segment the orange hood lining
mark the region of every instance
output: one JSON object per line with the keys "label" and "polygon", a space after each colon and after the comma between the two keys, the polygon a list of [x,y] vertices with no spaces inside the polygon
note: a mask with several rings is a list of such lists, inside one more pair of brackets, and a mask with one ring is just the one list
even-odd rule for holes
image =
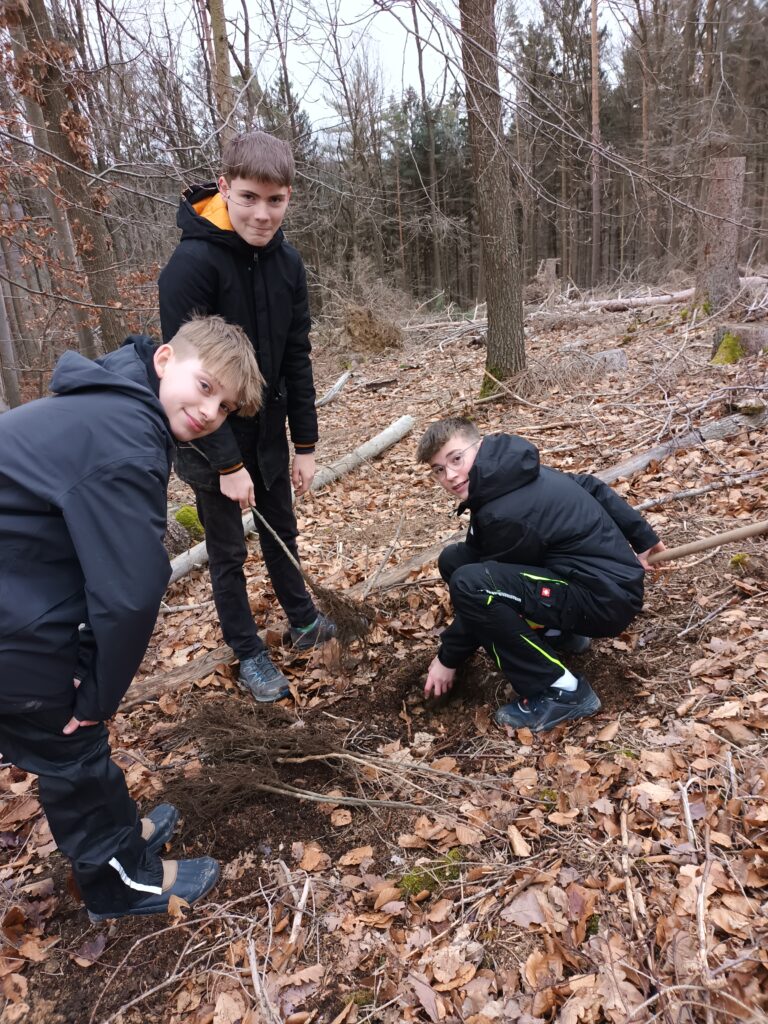
{"label": "orange hood lining", "polygon": [[194,211],[204,219],[208,221],[221,230],[230,231],[234,231],[228,213],[226,205],[220,193],[218,192],[214,195],[203,199],[193,204]]}

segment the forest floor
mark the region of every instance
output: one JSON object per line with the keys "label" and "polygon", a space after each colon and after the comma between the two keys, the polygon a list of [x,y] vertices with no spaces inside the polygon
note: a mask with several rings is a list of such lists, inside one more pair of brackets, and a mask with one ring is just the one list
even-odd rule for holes
{"label": "forest floor", "polygon": [[[433,560],[396,588],[370,594],[380,613],[369,638],[340,657],[335,643],[301,658],[280,646],[283,624],[252,537],[247,572],[254,613],[269,629],[274,655],[295,684],[293,697],[274,707],[257,706],[236,688],[233,669],[223,664],[196,682],[116,717],[111,726],[114,755],[142,806],[174,800],[184,812],[172,856],[216,855],[223,877],[207,902],[168,916],[90,925],[38,806],[33,778],[11,767],[0,768],[0,815],[3,1021],[36,1024],[203,1024],[417,1022],[712,1022],[764,1020],[768,1004],[768,558],[761,538],[690,557],[648,578],[646,610],[621,637],[597,641],[573,666],[589,677],[604,702],[599,716],[537,737],[523,730],[511,739],[491,723],[493,709],[510,698],[510,686],[481,655],[466,666],[450,699],[436,706],[423,700],[424,674],[451,610]],[[597,471],[728,413],[735,395],[765,395],[766,359],[717,368],[709,363],[711,329],[692,329],[676,307],[528,321],[530,364],[526,399],[479,402],[485,353],[472,330],[413,324],[401,348],[375,354],[342,352],[330,337],[315,347],[319,395],[350,365],[355,372],[339,396],[320,411],[319,464],[331,463],[407,412],[417,418],[414,433],[378,458],[297,504],[304,566],[320,582],[341,592],[411,557],[460,528],[449,499],[414,461],[415,441],[428,422],[448,413],[469,413],[483,430],[519,432],[540,446],[543,461],[565,471]],[[669,546],[768,517],[767,476],[738,477],[768,470],[765,432],[744,433],[680,451],[615,486],[632,505],[715,483],[714,490],[656,505],[644,514]],[[187,662],[222,643],[203,568],[172,585],[141,674],[146,677]],[[619,347],[627,354],[629,369],[597,376],[573,356]],[[173,504],[190,498],[176,480]]]}

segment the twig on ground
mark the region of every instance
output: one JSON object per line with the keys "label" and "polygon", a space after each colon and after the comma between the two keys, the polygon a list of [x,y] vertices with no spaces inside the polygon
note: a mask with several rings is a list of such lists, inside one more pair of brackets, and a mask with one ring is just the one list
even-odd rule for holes
{"label": "twig on ground", "polygon": [[272,1005],[264,985],[257,962],[255,944],[252,938],[248,940],[248,955],[251,977],[253,983],[255,995],[263,1020],[267,1024],[281,1024],[281,1017]]}
{"label": "twig on ground", "polygon": [[404,521],[405,516],[401,515],[394,537],[384,556],[381,560],[374,574],[364,588],[361,597],[364,601],[366,599],[378,580],[384,568],[392,554],[397,544]]}
{"label": "twig on ground", "polygon": [[768,469],[764,468],[749,473],[736,476],[726,476],[703,487],[681,491],[665,495],[655,499],[649,499],[635,506],[635,511],[641,512],[670,502],[699,496],[713,491],[740,484],[749,480],[756,479],[768,474]]}
{"label": "twig on ground", "polygon": [[621,862],[624,875],[625,889],[630,917],[634,932],[637,938],[642,941],[644,936],[637,913],[635,895],[630,872],[629,861],[629,846],[626,801],[621,806],[620,819],[621,841],[622,845],[621,852]]}
{"label": "twig on ground", "polygon": [[677,782],[677,785],[681,795],[681,803],[689,844],[694,851],[698,851],[699,847],[693,823],[688,796],[688,783]]}

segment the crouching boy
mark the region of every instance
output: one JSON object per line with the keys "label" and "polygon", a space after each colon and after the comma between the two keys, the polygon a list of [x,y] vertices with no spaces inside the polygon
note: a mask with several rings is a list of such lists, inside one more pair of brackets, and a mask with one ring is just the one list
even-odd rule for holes
{"label": "crouching boy", "polygon": [[218,878],[218,861],[206,857],[179,861],[162,860],[159,853],[175,827],[178,812],[166,804],[141,820],[120,769],[111,761],[106,720],[114,714],[145,653],[171,569],[163,544],[168,480],[175,441],[191,441],[210,434],[235,410],[252,417],[260,408],[262,383],[252,346],[242,330],[215,316],[186,323],[169,343],[155,347],[147,336],[131,336],[121,348],[93,362],[69,350],[55,366],[51,396],[0,415],[0,749],[4,758],[39,777],[39,797],[57,845],[69,860],[92,920],[166,911],[171,893],[191,902],[208,892]]}
{"label": "crouching boy", "polygon": [[457,512],[471,511],[466,542],[446,546],[439,558],[439,571],[449,587],[455,618],[442,635],[439,650],[429,669],[424,693],[437,696],[451,689],[458,666],[482,646],[515,689],[520,699],[497,710],[495,720],[502,726],[545,732],[566,721],[591,716],[602,706],[586,678],[572,674],[562,659],[564,654],[584,652],[589,646],[589,637],[612,637],[624,630],[642,609],[644,573],[649,555],[665,547],[645,520],[598,478],[585,474],[571,474],[540,466],[537,447],[517,435],[497,434],[483,438],[470,420],[451,417],[431,425],[420,440],[416,459],[427,464],[438,483],[460,503]]}

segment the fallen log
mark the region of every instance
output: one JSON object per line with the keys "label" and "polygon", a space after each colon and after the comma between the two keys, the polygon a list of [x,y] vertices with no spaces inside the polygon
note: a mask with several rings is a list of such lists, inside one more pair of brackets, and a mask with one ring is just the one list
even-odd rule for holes
{"label": "fallen log", "polygon": [[[643,296],[609,299],[597,299],[587,300],[579,305],[580,308],[593,309],[599,309],[609,312],[617,312],[628,311],[632,309],[665,304],[673,304],[687,302],[695,298],[695,287],[683,290],[651,296]],[[753,287],[768,286],[768,278],[759,276],[740,277],[740,289]]]}
{"label": "fallen log", "polygon": [[[734,415],[707,425],[697,430],[640,454],[625,462],[593,474],[607,483],[636,475],[655,460],[660,461],[676,451],[691,447],[703,441],[730,437],[744,429],[757,429],[768,424],[768,411],[758,416]],[[213,672],[219,664],[232,664],[236,659],[230,648],[224,644],[179,667],[132,684],[121,706],[127,710],[186,684],[203,678]],[[445,545],[463,539],[463,530],[428,547],[409,560],[380,576],[371,592],[383,590],[404,581],[414,572],[436,558]],[[363,581],[345,592],[346,596],[354,597],[361,596],[367,583]]]}
{"label": "fallen log", "polygon": [[[364,462],[377,456],[407,435],[412,430],[415,420],[410,416],[403,416],[355,450],[328,467],[322,467],[316,474],[310,489],[316,491],[356,468]],[[169,585],[181,578],[193,569],[205,565],[208,559],[206,546],[204,541],[173,559],[171,563],[172,570]],[[255,531],[255,525],[252,513],[248,511],[243,518],[243,530],[247,536]]]}
{"label": "fallen log", "polygon": [[737,414],[712,422],[700,428],[671,440],[632,457],[626,461],[605,470],[598,471],[593,474],[606,483],[613,483],[622,477],[630,478],[643,470],[653,461],[660,461],[677,451],[694,447],[704,441],[722,439],[736,435],[745,429],[751,430],[758,429],[768,424],[768,411],[752,416]]}
{"label": "fallen log", "polygon": [[341,391],[351,376],[351,371],[347,370],[338,379],[325,393],[322,397],[315,402],[316,408],[320,408],[331,402]]}

